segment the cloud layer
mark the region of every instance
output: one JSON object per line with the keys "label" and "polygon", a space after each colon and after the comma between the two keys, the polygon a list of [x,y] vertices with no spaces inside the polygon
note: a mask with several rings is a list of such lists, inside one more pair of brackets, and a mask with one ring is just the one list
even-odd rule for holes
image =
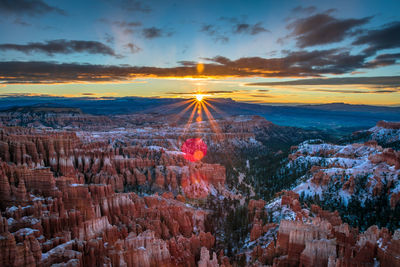
{"label": "cloud layer", "polygon": [[[372,63],[366,61],[364,55],[352,55],[348,52],[335,49],[323,50],[291,52],[284,57],[276,58],[248,57],[231,60],[225,57],[219,56],[212,58],[204,58],[208,63],[203,64],[204,68],[202,72],[198,72],[197,63],[192,61],[179,62],[179,66],[167,68],[152,67],[100,65],[69,63],[62,64],[51,62],[20,62],[16,61],[0,62],[0,75],[4,83],[52,83],[75,82],[79,81],[86,82],[121,81],[125,81],[143,77],[165,78],[174,77],[180,78],[187,77],[213,77],[218,78],[233,77],[316,77],[328,74],[344,74],[362,68],[370,68]],[[88,50],[94,53],[115,54],[114,51]],[[329,80],[301,80],[296,83],[316,81],[318,83],[330,81]],[[127,47],[133,54],[138,48],[133,45]],[[86,51],[86,49],[79,49],[79,51]]]}
{"label": "cloud layer", "polygon": [[323,45],[342,41],[344,39],[352,34],[352,30],[357,27],[365,24],[370,21],[371,17],[368,17],[360,19],[341,19],[335,18],[328,13],[320,13],[304,18],[297,19],[286,27],[292,32],[289,36],[295,37],[297,46],[301,48],[318,45]]}
{"label": "cloud layer", "polygon": [[[199,74],[196,61],[181,61],[179,66],[167,68],[120,65],[122,66],[81,64],[75,63],[62,64],[51,62],[20,62],[16,61],[0,62],[0,74],[2,83],[64,83],[81,81],[86,82],[121,81],[125,81],[143,77],[151,77],[162,78],[175,77],[179,78],[188,77],[198,77],[202,78],[213,77],[217,78],[234,77],[317,77],[329,74],[345,74],[359,69],[375,67],[378,61],[387,64],[396,64],[399,55],[395,54],[377,57],[376,61],[367,61],[365,55],[352,55],[347,51],[343,51],[339,49],[332,49],[328,50],[320,50],[288,52],[286,56],[279,58],[245,57],[234,60],[220,56],[212,58],[204,58],[208,63],[203,64],[204,69]],[[61,47],[62,48],[36,48],[48,53],[63,53],[82,52],[99,53],[109,55],[116,55],[113,50],[105,49],[101,46],[96,48],[84,46],[74,49]],[[127,47],[133,54],[140,49],[133,44]],[[302,79],[299,83],[308,81]],[[26,49],[25,46],[17,49]],[[320,83],[321,80],[314,80]],[[26,51],[31,51],[31,47]]]}
{"label": "cloud layer", "polygon": [[400,76],[379,76],[377,77],[356,77],[334,78],[323,78],[305,79],[288,81],[280,82],[267,82],[253,83],[249,83],[246,85],[260,86],[264,86],[287,85],[352,85],[361,84],[376,85],[380,85],[396,87],[400,87]]}
{"label": "cloud layer", "polygon": [[[280,82],[266,82],[248,83],[247,86],[267,86],[272,88],[277,86],[281,87],[288,86],[309,86],[309,88],[303,90],[319,92],[336,93],[359,94],[376,94],[395,93],[400,92],[400,76],[377,76],[375,77],[356,77],[334,78],[322,78],[307,79],[295,80]],[[346,89],[342,86],[348,86],[353,89]],[[320,86],[323,88],[314,88]]]}
{"label": "cloud layer", "polygon": [[383,26],[383,28],[376,30],[370,30],[365,33],[357,38],[353,43],[353,45],[368,45],[364,52],[370,55],[375,53],[380,50],[387,49],[400,48],[400,21],[397,21]]}
{"label": "cloud layer", "polygon": [[7,15],[11,14],[35,16],[44,14],[49,13],[54,13],[62,15],[66,15],[65,11],[57,7],[48,4],[41,0],[0,0],[0,14]]}
{"label": "cloud layer", "polygon": [[59,54],[86,53],[93,54],[98,54],[119,57],[112,48],[100,42],[96,41],[67,40],[63,39],[54,40],[43,42],[32,42],[25,44],[0,44],[0,51],[4,51],[11,50],[22,52],[26,54],[30,54],[34,52],[43,53],[48,55]]}
{"label": "cloud layer", "polygon": [[204,33],[213,38],[215,42],[219,42],[223,44],[228,43],[230,39],[229,35],[256,35],[264,33],[270,33],[270,31],[264,27],[262,22],[258,22],[253,24],[245,22],[247,20],[243,18],[229,17],[220,17],[217,21],[222,22],[222,26],[220,23],[211,24],[209,23],[201,25],[200,32]]}

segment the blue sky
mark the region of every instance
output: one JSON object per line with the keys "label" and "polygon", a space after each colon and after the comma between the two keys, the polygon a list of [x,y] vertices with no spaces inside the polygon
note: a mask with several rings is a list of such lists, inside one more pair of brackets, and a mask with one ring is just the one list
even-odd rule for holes
{"label": "blue sky", "polygon": [[[83,88],[95,96],[109,95],[122,96],[129,95],[152,96],[178,96],[196,91],[231,91],[225,94],[215,93],[214,97],[230,97],[240,101],[310,103],[346,101],[350,103],[387,104],[393,105],[400,103],[399,84],[376,83],[361,84],[356,82],[310,85],[306,88],[296,85],[274,85],[270,82],[314,78],[399,76],[400,42],[397,37],[388,37],[388,32],[400,34],[400,5],[398,1],[233,1],[154,1],[110,0],[90,1],[0,0],[0,87],[3,94],[30,94],[79,95]],[[80,77],[82,64],[91,66],[136,67],[148,66],[146,70],[124,70],[124,75],[116,77],[115,70],[105,73],[93,68],[85,69],[84,78]],[[300,51],[304,57],[317,52],[327,55],[323,63],[315,59],[303,62],[299,55]],[[193,73],[198,63],[203,63],[205,67],[202,73]],[[36,66],[37,62],[53,64],[44,70]],[[58,71],[60,63],[74,65],[67,69]],[[382,36],[385,42],[375,43],[372,36]],[[349,91],[339,93],[338,87]],[[322,24],[327,30],[317,30]]]}

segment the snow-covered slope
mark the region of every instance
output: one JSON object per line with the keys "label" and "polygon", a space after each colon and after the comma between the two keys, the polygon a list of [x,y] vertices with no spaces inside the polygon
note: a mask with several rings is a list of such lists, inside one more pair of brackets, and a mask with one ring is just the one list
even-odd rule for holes
{"label": "snow-covered slope", "polygon": [[362,182],[366,193],[361,201],[370,198],[375,197],[380,194],[384,187],[388,187],[389,196],[392,200],[392,206],[397,203],[400,190],[399,173],[400,175],[400,153],[391,149],[383,149],[381,146],[373,144],[351,144],[347,145],[317,144],[312,144],[316,142],[303,142],[291,156],[292,161],[288,165],[295,165],[301,163],[307,163],[314,166],[305,178],[309,178],[294,189],[294,191],[305,196],[311,196],[318,194],[322,199],[323,193],[329,190],[334,191],[336,196],[346,205],[359,186]]}

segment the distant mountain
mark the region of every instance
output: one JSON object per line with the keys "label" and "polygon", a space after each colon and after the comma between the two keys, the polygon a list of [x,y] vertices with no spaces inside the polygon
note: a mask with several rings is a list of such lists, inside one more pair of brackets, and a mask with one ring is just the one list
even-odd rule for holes
{"label": "distant mountain", "polygon": [[[232,99],[208,99],[212,106],[208,107],[214,118],[222,118],[226,116],[237,115],[259,115],[276,124],[286,126],[293,126],[305,128],[325,129],[331,131],[333,130],[340,134],[347,134],[357,130],[360,130],[372,127],[380,120],[394,121],[400,121],[400,107],[392,107],[361,105],[353,105],[341,103],[314,105],[281,106],[253,104],[233,101]],[[86,97],[76,98],[41,96],[21,96],[17,97],[6,97],[0,98],[0,109],[7,109],[19,107],[49,105],[76,108],[80,109],[85,113],[96,115],[109,115],[143,113],[152,113],[165,115],[176,114],[183,110],[185,106],[179,105],[179,103],[188,99],[163,98],[124,97],[118,98],[96,98]],[[186,112],[183,117],[189,117],[191,112]]]}
{"label": "distant mountain", "polygon": [[37,104],[30,106],[18,106],[1,110],[0,112],[9,113],[17,112],[22,113],[60,113],[79,114],[83,114],[82,110],[80,108],[74,107],[68,107],[50,103],[44,103],[42,104]]}
{"label": "distant mountain", "polygon": [[383,106],[361,105],[354,105],[342,103],[332,103],[328,104],[306,105],[302,105],[298,107],[322,110],[337,111],[344,111],[363,112],[391,112],[396,113],[400,112],[400,107],[389,107]]}

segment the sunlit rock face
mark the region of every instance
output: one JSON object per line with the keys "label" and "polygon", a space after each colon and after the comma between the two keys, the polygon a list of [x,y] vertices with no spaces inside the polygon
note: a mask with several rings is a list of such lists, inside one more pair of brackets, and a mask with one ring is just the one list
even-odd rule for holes
{"label": "sunlit rock face", "polygon": [[7,171],[9,176],[24,179],[25,176],[32,176],[42,181],[28,181],[28,185],[33,191],[34,187],[47,186],[51,187],[51,184],[46,184],[46,175],[50,175],[74,177],[80,183],[110,184],[113,190],[121,192],[128,187],[138,187],[151,188],[157,191],[171,191],[178,193],[181,187],[184,193],[190,198],[205,198],[211,192],[215,192],[223,187],[225,180],[225,168],[217,164],[206,164],[201,162],[200,158],[194,162],[188,161],[180,151],[171,151],[155,146],[144,147],[140,146],[127,146],[119,148],[105,142],[83,143],[75,133],[60,132],[47,134],[30,130],[10,128],[3,128],[0,141],[4,149],[1,157],[3,161],[13,163],[17,166],[13,172],[9,167]]}
{"label": "sunlit rock face", "polygon": [[[6,127],[0,129],[0,185],[1,214],[0,219],[0,266],[50,266],[54,264],[64,264],[68,266],[196,266],[201,256],[201,249],[210,250],[214,247],[215,239],[211,233],[205,231],[204,221],[209,211],[194,208],[184,203],[185,199],[206,198],[210,193],[215,194],[224,189],[225,175],[225,168],[221,165],[187,161],[179,150],[169,154],[164,148],[136,145],[119,147],[104,141],[87,142],[74,132],[40,130]],[[139,190],[152,190],[158,192],[171,192],[162,197],[157,194],[142,197],[134,193],[121,193],[134,187]],[[218,263],[215,256],[211,262]]]}
{"label": "sunlit rock face", "polygon": [[208,212],[192,208],[174,199],[173,195],[166,198],[155,195],[147,196],[143,198],[133,193],[115,193],[111,185],[89,184],[77,184],[77,179],[62,177],[55,178],[51,175],[49,179],[53,181],[51,189],[33,184],[37,176],[25,177],[34,187],[27,187],[21,178],[14,177],[14,181],[8,177],[2,176],[13,187],[17,179],[19,184],[8,196],[7,205],[0,220],[0,258],[3,266],[47,266],[62,262],[87,266],[110,264],[116,266],[123,261],[129,266],[174,266],[188,262],[190,266],[195,266],[196,258],[200,256],[200,247],[211,249],[214,245],[214,237],[209,233],[204,233],[204,219]]}

